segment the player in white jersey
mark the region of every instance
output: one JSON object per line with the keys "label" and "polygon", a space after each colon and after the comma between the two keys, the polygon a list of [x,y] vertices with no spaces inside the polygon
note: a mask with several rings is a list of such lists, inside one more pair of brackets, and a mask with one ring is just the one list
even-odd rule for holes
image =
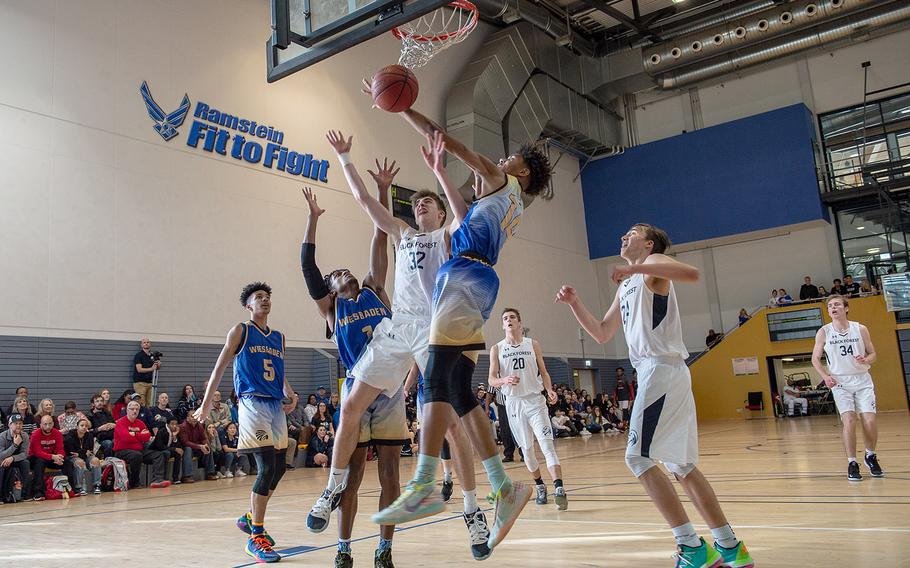
{"label": "player in white jersey", "polygon": [[[691,386],[691,378],[685,359],[689,355],[683,343],[680,318],[673,282],[696,282],[699,278],[699,270],[663,254],[670,245],[667,233],[651,225],[640,223],[633,226],[621,239],[621,255],[628,264],[614,266],[612,279],[619,286],[615,298],[603,319],[599,320],[590,313],[571,286],[562,286],[555,300],[568,304],[580,324],[599,344],[609,341],[622,325],[629,349],[629,356],[638,374],[638,390],[630,421],[626,461],[672,529],[678,545],[676,568],[748,568],[755,564],[742,542],[736,539],[711,486],[696,465],[698,458],[696,412]],[[714,541],[713,548],[698,536],[673,486],[657,465],[661,461],[681,485],[711,530]]]}
{"label": "player in white jersey", "polygon": [[[857,413],[861,415],[865,450],[864,461],[873,477],[883,477],[884,473],[875,454],[877,439],[876,406],[873,382],[868,370],[877,357],[868,329],[864,325],[847,320],[849,301],[845,296],[833,295],[826,300],[827,309],[832,321],[818,330],[812,357],[813,365],[831,390],[843,423],[842,438],[848,461],[848,481],[862,481],[860,469],[855,457],[856,453],[855,429]],[[827,370],[822,366],[821,359],[822,351],[826,356]]]}
{"label": "player in white jersey", "polygon": [[525,464],[536,484],[536,504],[547,504],[547,488],[542,480],[534,444],[535,437],[545,457],[547,466],[555,487],[554,497],[558,510],[566,510],[569,505],[563,483],[560,461],[556,453],[546,400],[542,393],[546,392],[550,402],[555,403],[557,396],[546,368],[539,342],[524,336],[520,313],[516,308],[505,308],[501,317],[505,338],[490,349],[489,386],[501,388],[505,397],[505,409],[512,434],[524,457]]}
{"label": "player in white jersey", "polygon": [[[358,445],[357,428],[346,428],[344,416],[362,416],[380,394],[391,397],[401,389],[413,363],[423,372],[427,368],[433,293],[437,272],[449,258],[450,225],[446,224],[446,207],[437,193],[427,190],[417,192],[411,199],[418,226],[416,230],[403,221],[394,217],[387,208],[368,192],[350,158],[352,136],[346,139],[342,133],[329,131],[327,139],[336,152],[354,197],[369,216],[377,228],[390,236],[396,249],[395,278],[391,319],[385,319],[372,330],[372,338],[350,372],[355,381],[342,402],[341,425],[336,431],[330,475],[326,489],[313,507],[308,518],[308,528],[324,529],[331,515],[333,500],[344,490],[349,472],[350,457]],[[456,463],[464,495],[464,519],[470,533],[473,555],[484,557],[489,556],[486,519],[477,502],[473,459],[458,459]],[[447,439],[457,455],[471,456],[469,442],[458,424],[452,424]],[[377,172],[367,171],[385,187],[397,173],[394,163],[380,165],[377,159]]]}

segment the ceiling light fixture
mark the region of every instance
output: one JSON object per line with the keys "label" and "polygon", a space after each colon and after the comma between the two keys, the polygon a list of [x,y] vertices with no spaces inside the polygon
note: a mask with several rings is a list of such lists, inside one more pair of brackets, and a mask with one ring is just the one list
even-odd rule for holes
{"label": "ceiling light fixture", "polygon": [[856,227],[856,230],[864,230],[865,228],[865,226],[860,226]]}
{"label": "ceiling light fixture", "polygon": [[870,248],[865,251],[869,254],[875,254],[880,252],[880,248]]}

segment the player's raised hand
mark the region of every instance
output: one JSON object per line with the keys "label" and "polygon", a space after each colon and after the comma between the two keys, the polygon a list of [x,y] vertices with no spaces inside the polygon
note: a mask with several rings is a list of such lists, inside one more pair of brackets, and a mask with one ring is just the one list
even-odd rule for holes
{"label": "player's raised hand", "polygon": [[[372,81],[366,78],[362,78],[362,86],[360,90],[362,93],[372,98]],[[380,108],[375,104],[371,105],[372,109]]]}
{"label": "player's raised hand", "polygon": [[624,280],[630,277],[633,273],[633,269],[632,265],[614,265],[611,278],[614,283],[619,284]]}
{"label": "player's raised hand", "polygon": [[445,140],[444,133],[435,130],[434,132],[427,134],[428,147],[421,147],[421,152],[428,167],[435,172],[444,170]]}
{"label": "player's raised hand", "polygon": [[563,285],[557,293],[555,300],[555,302],[560,303],[564,303],[568,305],[573,305],[578,301],[578,297],[575,289],[571,286]]}
{"label": "player's raised hand", "polygon": [[376,171],[368,170],[368,172],[373,178],[376,183],[379,187],[386,188],[390,187],[394,178],[399,172],[401,168],[396,168],[396,161],[392,161],[389,165],[388,158],[384,158],[382,165],[377,158],[375,161],[376,165]]}
{"label": "player's raised hand", "polygon": [[317,201],[314,191],[309,187],[302,188],[302,192],[307,202],[309,209],[310,215],[317,218],[323,214],[325,210],[319,207]]}
{"label": "player's raised hand", "polygon": [[326,135],[328,141],[335,151],[339,154],[350,152],[352,145],[352,136],[348,137],[346,141],[342,132],[330,130]]}

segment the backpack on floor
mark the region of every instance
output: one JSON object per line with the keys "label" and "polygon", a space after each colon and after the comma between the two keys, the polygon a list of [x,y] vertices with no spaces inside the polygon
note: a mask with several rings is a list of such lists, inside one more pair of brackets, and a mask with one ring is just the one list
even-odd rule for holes
{"label": "backpack on floor", "polygon": [[53,476],[47,476],[45,479],[45,498],[48,500],[63,499],[67,499],[73,496],[74,493],[70,484],[67,476],[63,475],[57,475]]}
{"label": "backpack on floor", "polygon": [[102,472],[100,486],[103,491],[123,492],[127,491],[129,486],[128,475],[125,462],[117,458],[109,457],[102,460]]}
{"label": "backpack on floor", "polygon": [[14,467],[9,467],[9,474],[4,484],[6,487],[0,488],[1,489],[6,490],[2,500],[7,503],[15,503],[22,500],[23,488],[23,481],[21,478],[21,474],[19,469]]}

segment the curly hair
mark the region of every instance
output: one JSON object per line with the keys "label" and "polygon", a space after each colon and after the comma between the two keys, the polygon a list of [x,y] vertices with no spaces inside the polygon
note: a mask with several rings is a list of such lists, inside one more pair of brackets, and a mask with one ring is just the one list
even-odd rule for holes
{"label": "curly hair", "polygon": [[264,282],[254,282],[245,286],[242,291],[239,299],[241,304],[246,308],[249,298],[258,291],[264,291],[271,296],[272,290],[268,284]]}
{"label": "curly hair", "polygon": [[549,183],[551,176],[551,168],[548,157],[545,154],[537,145],[528,143],[520,147],[517,153],[522,157],[530,173],[527,186],[523,189],[526,194],[537,196],[545,200],[549,200],[553,198],[553,191]]}

